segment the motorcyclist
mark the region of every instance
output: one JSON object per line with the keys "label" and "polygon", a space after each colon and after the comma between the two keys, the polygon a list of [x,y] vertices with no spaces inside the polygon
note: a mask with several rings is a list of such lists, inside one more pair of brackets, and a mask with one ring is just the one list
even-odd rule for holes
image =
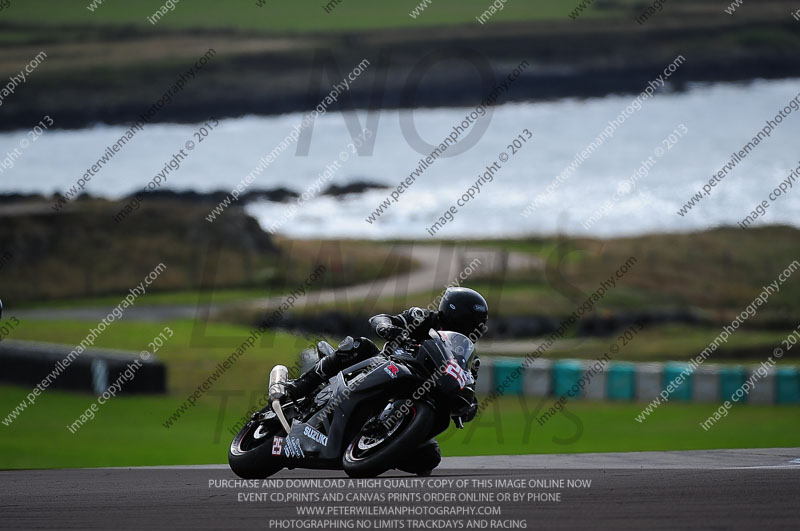
{"label": "motorcyclist", "polygon": [[[488,308],[486,301],[478,292],[469,288],[458,287],[446,289],[436,312],[414,306],[397,315],[381,314],[372,317],[369,321],[377,335],[387,340],[384,350],[389,355],[411,341],[419,343],[429,338],[429,329],[462,333],[474,342],[487,330]],[[355,339],[348,335],[334,351],[326,342],[320,342],[318,348],[321,355],[325,354],[314,366],[298,378],[287,383],[286,392],[293,399],[307,395],[345,368],[379,354],[380,350],[370,339],[363,337]],[[430,439],[408,454],[397,466],[400,470],[417,474],[427,474],[440,464],[441,452],[436,439]],[[477,412],[477,401],[473,396],[472,403],[464,403],[464,409],[457,414],[464,423],[472,420]],[[474,361],[471,370],[473,379],[477,380],[479,364]]]}
{"label": "motorcyclist", "polygon": [[[429,338],[428,334],[430,329],[458,332],[468,337],[474,342],[485,332],[488,315],[488,307],[484,298],[476,291],[469,288],[453,287],[446,290],[436,311],[413,307],[408,309],[397,315],[381,314],[372,317],[369,321],[377,335],[387,340],[384,351],[391,353],[410,340],[420,343]],[[341,342],[336,350],[332,349],[311,368],[298,378],[287,383],[286,390],[290,397],[297,398],[307,395],[321,384],[334,376],[347,367],[379,354],[380,350],[370,339],[363,337],[355,339],[349,336]],[[468,421],[474,417],[474,411],[470,411],[463,420]],[[473,377],[477,378],[477,364],[474,364]],[[327,347],[321,341],[320,348],[321,353]]]}

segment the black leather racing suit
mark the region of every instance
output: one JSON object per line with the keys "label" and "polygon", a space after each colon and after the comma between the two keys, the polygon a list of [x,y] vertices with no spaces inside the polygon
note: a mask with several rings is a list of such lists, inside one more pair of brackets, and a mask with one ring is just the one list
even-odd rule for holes
{"label": "black leather racing suit", "polygon": [[[429,329],[442,330],[438,312],[416,307],[412,307],[399,314],[394,315],[386,314],[380,314],[372,317],[369,321],[377,335],[387,340],[384,352],[391,353],[394,349],[403,345],[408,339],[418,343],[430,338]],[[375,355],[377,348],[368,338],[360,338],[358,352],[355,356],[355,360],[349,363],[352,364]],[[473,398],[473,403],[464,409],[462,416],[462,421],[467,422],[473,419],[477,411],[477,400]],[[477,382],[478,372],[477,368],[473,368],[471,374]],[[479,366],[479,363],[474,363],[475,367]]]}

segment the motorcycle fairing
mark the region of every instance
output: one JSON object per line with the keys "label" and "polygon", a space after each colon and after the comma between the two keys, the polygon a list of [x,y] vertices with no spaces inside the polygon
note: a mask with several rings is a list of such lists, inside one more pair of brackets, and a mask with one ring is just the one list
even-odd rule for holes
{"label": "motorcycle fairing", "polygon": [[[273,454],[273,458],[277,459],[288,468],[325,468],[338,467],[345,447],[350,441],[346,439],[347,425],[355,410],[364,403],[380,395],[384,396],[394,388],[404,385],[412,387],[421,381],[403,363],[380,357],[373,357],[349,367],[332,378],[329,383],[331,394],[325,405],[306,422],[292,421],[290,433],[285,437],[273,437],[273,449],[281,448],[279,455]],[[355,378],[344,379],[357,372]],[[319,441],[324,440],[319,435],[327,439],[324,445]],[[359,372],[372,366],[371,371]]]}

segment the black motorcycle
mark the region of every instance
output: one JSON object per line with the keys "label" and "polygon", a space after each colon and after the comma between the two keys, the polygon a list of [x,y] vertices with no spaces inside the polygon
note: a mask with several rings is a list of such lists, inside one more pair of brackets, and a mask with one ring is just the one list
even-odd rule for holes
{"label": "black motorcycle", "polygon": [[[373,477],[394,468],[426,475],[439,463],[414,463],[414,451],[427,441],[446,430],[452,417],[458,428],[464,428],[460,414],[472,403],[474,396],[474,379],[472,370],[477,368],[474,343],[460,333],[430,330],[430,338],[419,344],[408,343],[391,353],[384,353],[349,367],[339,373],[314,395],[292,400],[284,393],[289,370],[280,364],[270,372],[269,405],[253,415],[232,441],[228,456],[231,469],[240,477],[248,479],[265,478],[285,468],[342,469],[351,477]],[[320,356],[331,353],[331,347],[318,349]]]}

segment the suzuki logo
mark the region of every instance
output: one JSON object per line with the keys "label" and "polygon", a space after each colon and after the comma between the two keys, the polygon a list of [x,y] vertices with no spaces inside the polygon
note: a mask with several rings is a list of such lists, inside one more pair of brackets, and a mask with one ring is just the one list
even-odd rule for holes
{"label": "suzuki logo", "polygon": [[328,437],[324,435],[317,430],[307,425],[304,429],[304,435],[313,440],[319,443],[323,446],[327,446]]}

